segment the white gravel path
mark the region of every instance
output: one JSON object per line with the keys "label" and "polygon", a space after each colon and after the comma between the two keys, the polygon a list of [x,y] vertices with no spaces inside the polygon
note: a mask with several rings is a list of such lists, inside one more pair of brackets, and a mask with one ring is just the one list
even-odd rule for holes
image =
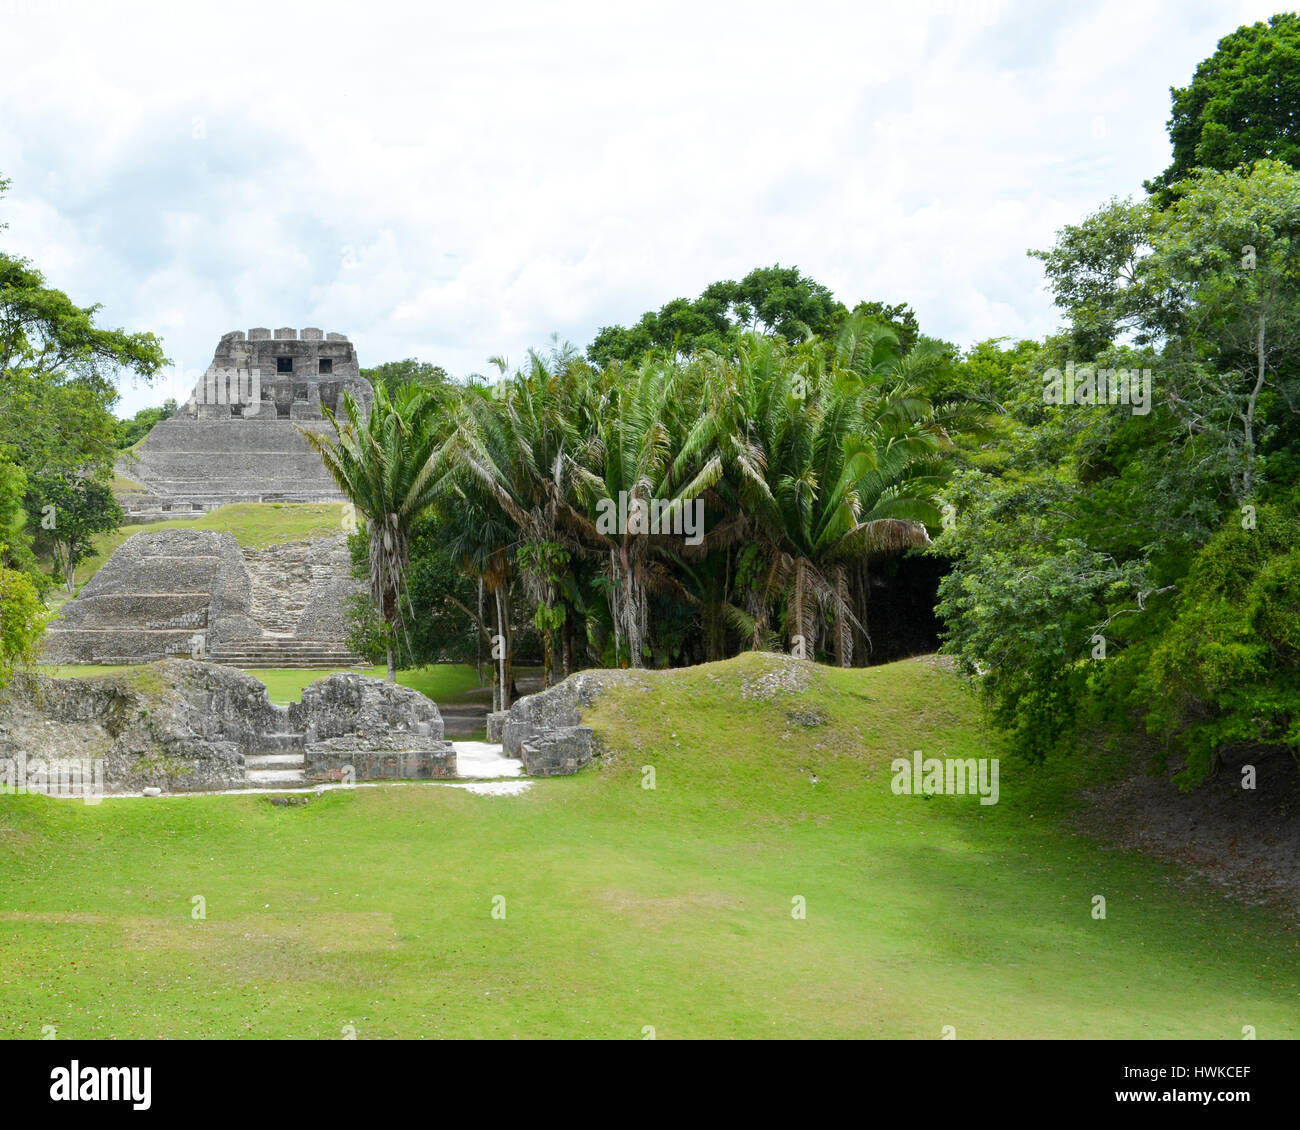
{"label": "white gravel path", "polygon": [[[523,778],[523,764],[521,760],[505,757],[501,745],[470,741],[454,741],[453,746],[456,752],[459,777],[471,780],[454,782],[416,781],[391,781],[317,784],[303,787],[268,788],[248,788],[199,792],[182,792],[163,794],[170,797],[223,795],[319,793],[341,789],[396,787],[420,785],[459,788],[482,796],[513,796],[528,792],[534,781]],[[91,803],[122,798],[145,798],[142,792],[107,794]],[[81,797],[61,797],[57,799],[81,800]]]}

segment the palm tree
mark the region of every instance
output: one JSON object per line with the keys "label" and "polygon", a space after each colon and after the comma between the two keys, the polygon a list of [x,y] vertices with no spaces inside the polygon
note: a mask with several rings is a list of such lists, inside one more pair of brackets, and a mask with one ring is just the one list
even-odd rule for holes
{"label": "palm tree", "polygon": [[688,595],[675,570],[667,567],[664,559],[676,536],[669,531],[651,529],[651,515],[669,516],[694,500],[704,482],[683,482],[674,476],[672,452],[682,433],[681,415],[688,402],[683,372],[672,362],[648,360],[630,374],[615,368],[615,384],[595,421],[597,442],[586,449],[587,458],[576,466],[575,487],[591,524],[583,529],[596,551],[608,558],[605,591],[609,601],[617,658],[622,636],[626,636],[631,667],[641,668],[651,629],[648,599],[650,592],[670,590],[682,598]]}
{"label": "palm tree", "polygon": [[753,336],[742,339],[735,361],[713,358],[706,382],[705,410],[683,447],[679,460],[709,453],[699,474],[718,483],[739,517],[745,541],[756,547],[761,567],[748,586],[752,647],[763,647],[769,637],[768,618],[776,605],[784,605],[787,637],[792,649],[812,655],[827,617],[835,626],[835,651],[841,665],[851,662],[853,634],[866,635],[864,600],[854,600],[870,558],[928,544],[927,522],[937,521],[933,498],[940,437],[929,419],[930,407],[911,387],[899,382],[887,386],[892,333],[854,324],[862,342],[828,360],[816,343],[792,348],[782,342]]}
{"label": "palm tree", "polygon": [[442,438],[436,421],[439,402],[421,387],[402,388],[391,398],[382,384],[377,386],[368,416],[349,392],[344,392],[345,425],[327,410],[323,413],[335,430],[335,438],[299,428],[309,445],[321,455],[325,468],[359,513],[366,518],[368,542],[368,577],[370,594],[384,622],[388,682],[395,682],[397,640],[406,627],[403,606],[412,524],[434,499],[431,461]]}
{"label": "palm tree", "polygon": [[436,492],[445,505],[455,505],[455,497],[472,497],[499,515],[514,536],[490,555],[491,569],[480,574],[496,602],[506,672],[502,708],[509,705],[509,670],[512,660],[512,643],[508,620],[511,581],[519,572],[538,606],[538,620],[549,650],[545,682],[550,682],[560,587],[548,563],[577,547],[575,532],[587,526],[586,518],[572,504],[572,484],[583,445],[592,441],[575,427],[575,405],[586,397],[584,385],[593,373],[571,348],[557,346],[547,359],[531,351],[528,369],[506,380],[504,360],[492,359],[503,375],[491,396],[468,395],[448,441],[436,458]]}

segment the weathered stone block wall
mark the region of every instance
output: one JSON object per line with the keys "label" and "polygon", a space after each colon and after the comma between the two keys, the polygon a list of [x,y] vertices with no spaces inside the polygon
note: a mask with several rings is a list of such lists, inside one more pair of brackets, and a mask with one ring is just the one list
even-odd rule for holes
{"label": "weathered stone block wall", "polygon": [[351,673],[337,673],[306,687],[300,703],[289,705],[289,727],[304,734],[305,772],[309,778],[320,779],[351,766],[359,779],[420,779],[452,777],[456,772],[454,748],[444,737],[443,721],[436,704],[413,689]]}
{"label": "weathered stone block wall", "polygon": [[574,774],[591,760],[595,749],[592,729],[586,727],[574,726],[536,731],[521,741],[520,754],[526,770],[532,777]]}
{"label": "weathered stone block wall", "polygon": [[489,735],[500,729],[503,752],[508,756],[522,759],[527,773],[540,776],[561,775],[576,772],[600,753],[599,742],[591,729],[582,725],[581,711],[592,705],[600,694],[611,686],[640,685],[642,675],[633,671],[594,670],[574,674],[553,687],[533,695],[523,697],[513,704],[502,720],[496,715],[489,715]]}
{"label": "weathered stone block wall", "polygon": [[353,673],[334,673],[305,688],[300,702],[288,707],[291,726],[307,735],[308,743],[355,735],[380,743],[393,739],[404,748],[416,739],[443,740],[444,732],[442,717],[435,703],[411,688]]}
{"label": "weathered stone block wall", "polygon": [[[345,335],[285,327],[273,332],[263,328],[228,333],[221,338],[209,367],[175,417],[157,423],[137,452],[122,455],[117,471],[141,485],[145,501],[136,499],[128,513],[141,518],[182,508],[206,510],[229,502],[267,500],[300,501],[340,500],[342,496],[298,430],[330,431],[322,411],[341,412],[344,393],[349,392],[367,414],[374,392],[361,374],[356,351]],[[292,371],[279,372],[279,359],[285,359]]]}
{"label": "weathered stone block wall", "polygon": [[245,755],[259,752],[258,735],[283,729],[287,710],[269,703],[264,685],[240,672],[205,664],[174,660],[119,675],[76,679],[21,676],[0,701],[0,756],[36,758],[90,758],[104,761],[104,784],[109,793],[156,787],[169,791],[201,791],[238,787],[243,781]]}
{"label": "weathered stone block wall", "polygon": [[238,545],[232,535],[207,531],[163,530],[142,532],[126,540],[82,590],[78,598],[66,604],[59,619],[46,630],[45,659],[58,663],[138,663],[155,661],[174,654],[192,655],[197,637],[207,648],[213,641],[252,638],[262,633],[249,615],[251,597],[250,580]]}
{"label": "weathered stone block wall", "polygon": [[338,749],[331,743],[314,743],[306,747],[304,769],[306,779],[313,781],[341,780],[350,769],[356,780],[421,780],[454,778],[457,774],[456,757],[452,742],[441,741],[422,750],[412,751],[363,749],[350,745]]}
{"label": "weathered stone block wall", "polygon": [[347,636],[346,605],[348,597],[361,591],[361,586],[351,578],[351,562],[345,534],[243,551],[252,583],[252,617],[267,631],[292,635],[300,639],[344,642]]}
{"label": "weathered stone block wall", "polygon": [[303,748],[306,777],[325,780],[332,771],[352,766],[358,779],[421,779],[456,776],[455,752],[442,736],[442,720],[435,704],[413,690],[356,675],[331,676],[306,688],[303,703],[287,707],[270,704],[265,686],[253,677],[220,665],[173,660],[114,675],[73,679],[20,675],[0,699],[0,757],[102,759],[106,790],[111,793],[157,787],[169,792],[238,788],[246,785],[246,757]]}

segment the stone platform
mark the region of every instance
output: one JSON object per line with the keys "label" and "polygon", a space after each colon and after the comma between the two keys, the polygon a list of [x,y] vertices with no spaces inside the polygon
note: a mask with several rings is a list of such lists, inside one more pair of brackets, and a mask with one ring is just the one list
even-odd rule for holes
{"label": "stone platform", "polygon": [[456,750],[444,737],[442,720],[436,704],[412,689],[351,673],[333,674],[306,687],[301,703],[277,707],[259,680],[221,665],[174,660],[114,675],[66,679],[20,674],[0,699],[0,758],[20,759],[35,772],[37,762],[73,762],[88,758],[100,762],[104,789],[108,794],[152,788],[172,792],[299,786],[316,782],[453,778],[457,775]]}
{"label": "stone platform", "polygon": [[240,667],[328,668],[365,665],[346,645],[345,599],[359,588],[350,576],[346,539],[343,534],[254,550],[243,550],[232,535],[218,532],[167,529],[141,532],[126,540],[46,631],[45,660],[52,663],[137,664],[173,657],[210,660]]}

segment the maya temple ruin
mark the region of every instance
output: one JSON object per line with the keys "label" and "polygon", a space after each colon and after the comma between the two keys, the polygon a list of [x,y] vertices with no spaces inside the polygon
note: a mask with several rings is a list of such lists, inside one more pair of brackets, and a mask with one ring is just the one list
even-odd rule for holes
{"label": "maya temple ruin", "polygon": [[345,335],[308,328],[255,329],[224,334],[210,365],[176,415],[155,425],[138,451],[120,463],[118,473],[140,485],[140,491],[119,495],[129,522],[162,517],[188,517],[231,502],[287,502],[342,501],[342,497],[298,429],[330,431],[322,410],[340,411],[345,390],[367,411],[373,394],[369,383],[361,376],[356,351]]}
{"label": "maya temple ruin", "polygon": [[[254,549],[242,548],[231,534],[195,530],[149,529],[126,540],[48,629],[46,655],[49,662],[112,664],[148,662],[174,656],[201,659],[247,667],[315,667],[359,664],[346,646],[345,599],[359,588],[350,576],[346,534],[341,524],[338,535]],[[194,517],[220,506],[241,502],[343,502],[343,497],[298,429],[332,431],[323,411],[341,411],[345,391],[367,412],[373,394],[358,365],[356,351],[345,335],[314,329],[255,329],[225,333],[206,372],[174,416],[157,423],[137,450],[120,460],[117,472],[139,488],[118,494],[129,524]]]}

